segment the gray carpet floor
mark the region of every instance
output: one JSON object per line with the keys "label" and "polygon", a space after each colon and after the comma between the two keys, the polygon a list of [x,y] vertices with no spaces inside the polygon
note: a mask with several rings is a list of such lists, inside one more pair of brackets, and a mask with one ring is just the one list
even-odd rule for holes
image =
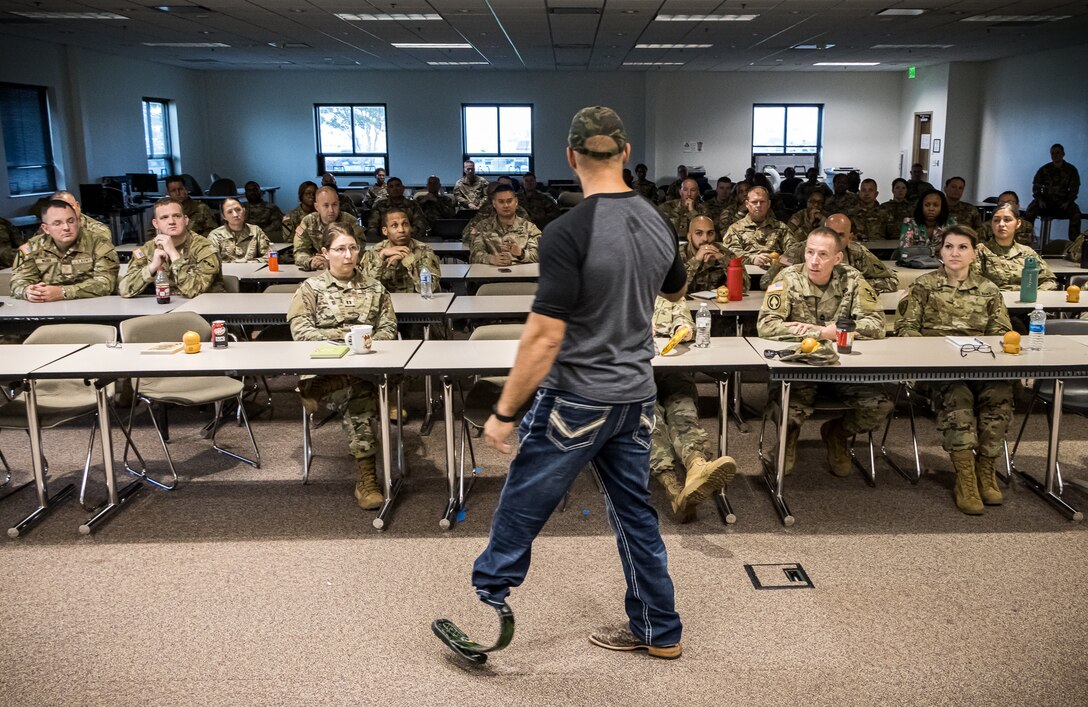
{"label": "gray carpet floor", "polygon": [[[301,485],[299,409],[291,378],[274,379],[275,414],[254,421],[265,464],[256,470],[216,454],[198,434],[200,416],[187,410],[174,413],[171,447],[184,479],[173,493],[147,488],[117,517],[89,538],[76,533],[86,513],[70,500],[24,538],[0,542],[0,572],[5,579],[0,616],[0,701],[4,705],[248,705],[359,704],[644,705],[1088,704],[1088,620],[1083,613],[1088,539],[1084,525],[1067,521],[1019,483],[1006,493],[1006,504],[974,519],[958,513],[951,500],[952,472],[929,417],[919,423],[926,476],[914,487],[881,463],[875,489],[859,475],[839,480],[828,471],[816,423],[803,430],[798,467],[786,487],[797,525],[782,527],[760,478],[738,476],[728,492],[739,521],[726,527],[711,504],[704,505],[696,522],[681,525],[669,516],[662,492],[654,489],[685,629],[683,658],[670,662],[594,648],[585,637],[600,625],[623,621],[624,583],[601,499],[587,473],[575,483],[567,509],[555,513],[536,543],[528,581],[511,596],[519,627],[513,644],[479,669],[460,664],[429,632],[431,619],[448,615],[481,641],[495,632],[494,613],[475,600],[469,582],[472,561],[485,544],[505,465],[502,455],[477,447],[481,468],[463,522],[447,533],[437,525],[445,504],[443,429],[419,436],[422,395],[410,392],[406,445],[409,473],[387,532],[378,533],[350,495],[354,478],[343,435],[335,421],[314,431],[317,455],[310,485]],[[44,433],[55,488],[82,463],[85,428],[74,426]],[[810,589],[755,590],[744,565],[800,562],[815,586]],[[1088,478],[1088,421],[1067,415],[1063,425],[1062,461],[1067,475]],[[1036,413],[1018,459],[1021,469],[1042,470],[1046,420]],[[18,479],[26,479],[30,455],[23,435],[8,431],[0,439]],[[746,434],[731,428],[730,451],[744,469],[755,468],[757,423]],[[35,498],[29,488],[0,503],[0,521],[6,529],[30,510]],[[910,433],[904,420],[894,424],[889,446],[905,459]],[[762,409],[766,385],[752,381],[743,388],[747,401]],[[716,440],[710,384],[702,385],[706,428]],[[148,458],[162,459],[145,424],[136,438]],[[244,446],[243,430],[230,425],[219,441]],[[1065,493],[1072,504],[1088,508],[1088,494],[1072,487]],[[99,459],[89,495],[103,494]]]}

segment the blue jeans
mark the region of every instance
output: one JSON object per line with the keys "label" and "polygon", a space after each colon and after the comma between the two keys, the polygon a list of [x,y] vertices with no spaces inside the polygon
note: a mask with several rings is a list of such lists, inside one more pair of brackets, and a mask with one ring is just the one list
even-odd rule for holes
{"label": "blue jeans", "polygon": [[654,399],[628,404],[605,404],[565,392],[541,388],[519,427],[520,448],[510,467],[493,520],[488,546],[475,562],[472,580],[481,601],[497,606],[503,604],[511,588],[521,585],[529,568],[533,541],[580,471],[590,463],[602,486],[609,520],[614,532],[627,585],[625,605],[633,635],[647,645],[670,646],[680,642],[682,624],[674,606],[674,587],[668,572],[666,550],[660,534],[657,514],[649,499],[649,451],[655,418]]}

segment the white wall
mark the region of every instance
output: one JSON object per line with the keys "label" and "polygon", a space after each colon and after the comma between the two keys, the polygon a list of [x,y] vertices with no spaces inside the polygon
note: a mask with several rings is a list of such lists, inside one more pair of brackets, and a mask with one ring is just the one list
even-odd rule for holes
{"label": "white wall", "polygon": [[987,63],[984,68],[979,167],[980,192],[985,197],[1010,189],[1017,191],[1025,209],[1031,198],[1031,184],[1035,171],[1049,160],[1049,148],[1054,143],[1062,143],[1066,151],[1066,160],[1077,167],[1081,175],[1082,187],[1078,202],[1083,211],[1088,205],[1088,161],[1088,46],[1047,52]]}
{"label": "white wall", "polygon": [[[50,102],[53,144],[58,186],[78,193],[78,185],[104,176],[147,171],[141,107],[143,96],[169,98],[177,102],[182,169],[196,175],[199,182],[206,183],[209,163],[205,149],[208,126],[205,116],[202,75],[197,72],[154,63],[137,61],[66,46],[28,42],[7,37],[0,45],[0,81],[43,86],[47,87]],[[0,215],[10,216],[24,213],[38,197],[9,197],[6,169],[0,175]]]}
{"label": "white wall", "polygon": [[924,178],[936,187],[941,188],[943,176],[944,152],[943,144],[946,140],[947,108],[950,65],[943,65],[918,67],[917,79],[910,79],[900,75],[902,90],[901,109],[898,119],[900,127],[899,150],[903,155],[902,172],[896,175],[908,178],[913,154],[914,118],[916,113],[932,112],[931,139],[940,139],[942,143],[942,154],[931,155],[929,172]]}
{"label": "white wall", "polygon": [[[849,166],[860,168],[864,177],[876,179],[883,194],[890,196],[890,181],[897,175],[900,113],[900,87],[898,75],[886,73],[688,73],[651,73],[647,80],[656,156],[651,168],[653,177],[673,175],[679,163],[704,165],[712,181],[723,174],[739,180],[751,163],[752,105],[759,102],[824,103],[824,167]],[[706,141],[704,153],[683,153],[683,142],[693,139]]]}
{"label": "white wall", "polygon": [[941,182],[932,183],[943,190],[944,181],[954,176],[961,176],[967,182],[963,199],[970,201],[980,201],[988,196],[979,190],[978,176],[978,161],[981,138],[979,126],[981,116],[984,67],[982,63],[961,62],[949,65],[948,97],[946,106],[947,120],[941,155],[932,155],[940,160],[943,177]]}
{"label": "white wall", "polygon": [[571,117],[578,109],[590,104],[605,104],[615,108],[624,120],[633,147],[632,159],[644,160],[644,82],[641,73],[400,72],[337,71],[302,74],[291,72],[214,72],[207,76],[207,105],[209,125],[214,126],[207,139],[213,170],[238,181],[250,179],[283,187],[281,206],[294,205],[296,184],[317,174],[313,103],[362,102],[386,103],[391,174],[409,183],[421,184],[434,173],[449,187],[462,175],[461,102],[526,102],[534,104],[534,144],[536,172],[541,179],[571,177],[563,155]]}

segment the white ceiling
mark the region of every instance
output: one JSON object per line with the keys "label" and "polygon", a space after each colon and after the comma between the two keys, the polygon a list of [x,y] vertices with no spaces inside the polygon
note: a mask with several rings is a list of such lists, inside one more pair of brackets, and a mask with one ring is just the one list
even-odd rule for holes
{"label": "white ceiling", "polygon": [[[71,45],[194,69],[299,69],[360,67],[379,70],[458,70],[464,67],[429,66],[429,61],[488,62],[471,70],[782,71],[902,70],[906,66],[962,61],[983,61],[1084,43],[1088,40],[1088,1],[1053,0],[657,0],[400,0],[396,2],[332,0],[206,0],[176,4],[187,12],[161,12],[155,6],[170,0],[0,0],[0,34]],[[124,14],[126,20],[29,20],[13,12],[97,12]],[[334,13],[438,13],[440,21],[344,21]],[[749,22],[654,22],[657,14],[758,14]],[[978,15],[1069,15],[1069,19],[1039,23],[997,23],[962,21]],[[398,49],[393,42],[470,43],[470,49]],[[145,42],[195,42],[228,44],[227,48],[148,47]],[[874,14],[886,8],[920,8],[928,11],[917,17],[879,17]],[[870,69],[812,66],[817,61],[881,62]],[[713,44],[703,49],[637,49],[640,44]],[[622,66],[626,62],[682,62],[684,66]],[[951,47],[873,49],[874,45],[947,45]],[[792,49],[797,44],[836,45],[820,50]]]}

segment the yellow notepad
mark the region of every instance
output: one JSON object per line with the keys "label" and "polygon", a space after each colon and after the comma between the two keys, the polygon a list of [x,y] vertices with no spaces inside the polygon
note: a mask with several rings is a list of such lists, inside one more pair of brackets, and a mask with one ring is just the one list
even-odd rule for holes
{"label": "yellow notepad", "polygon": [[145,349],[141,350],[140,354],[173,354],[182,351],[184,348],[184,344],[180,342],[160,342],[162,343],[155,344]]}
{"label": "yellow notepad", "polygon": [[347,345],[325,344],[313,350],[310,354],[310,358],[315,359],[333,359],[342,358],[350,350]]}

